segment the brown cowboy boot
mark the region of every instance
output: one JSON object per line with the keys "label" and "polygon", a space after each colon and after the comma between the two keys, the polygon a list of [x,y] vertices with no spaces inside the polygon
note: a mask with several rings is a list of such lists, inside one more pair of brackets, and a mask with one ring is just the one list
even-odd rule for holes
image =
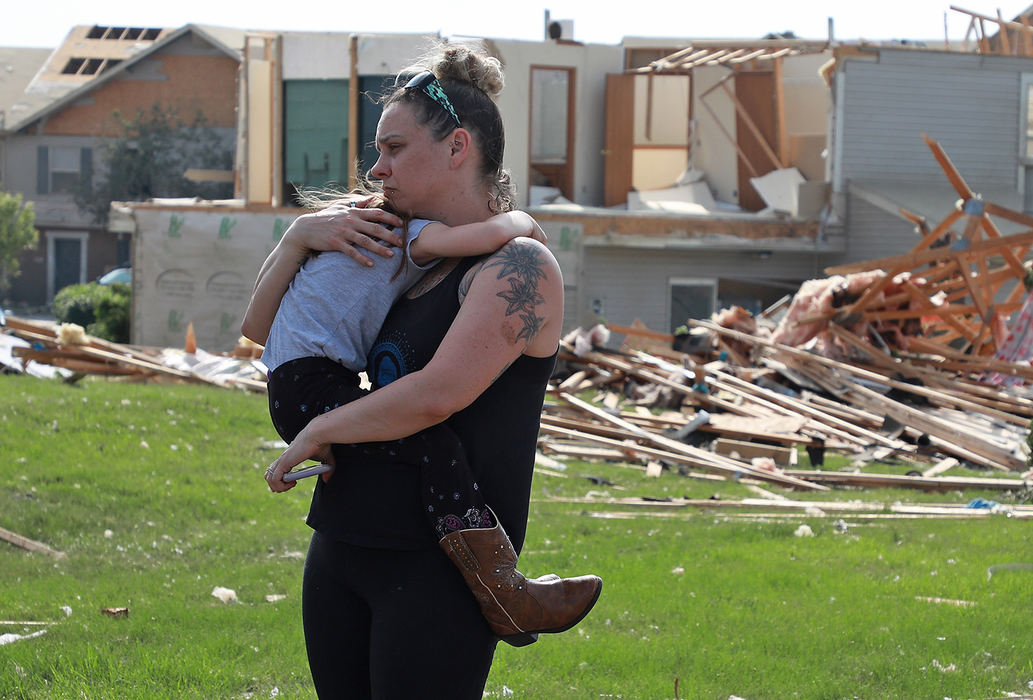
{"label": "brown cowboy boot", "polygon": [[558,633],[571,628],[583,619],[595,604],[601,592],[602,580],[594,574],[565,579],[552,574],[529,580],[516,569],[517,554],[500,523],[492,528],[467,529],[449,533],[440,540],[439,544],[462,574],[469,588],[473,592],[492,631],[509,644],[520,647],[537,641],[538,633]]}

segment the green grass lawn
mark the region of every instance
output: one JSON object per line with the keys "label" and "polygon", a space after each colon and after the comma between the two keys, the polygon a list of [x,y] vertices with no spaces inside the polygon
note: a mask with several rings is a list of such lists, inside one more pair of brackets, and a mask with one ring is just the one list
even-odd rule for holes
{"label": "green grass lawn", "polygon": [[[596,610],[575,629],[520,649],[500,645],[486,691],[489,697],[538,698],[935,698],[989,698],[1033,691],[1033,571],[1004,564],[1033,564],[1033,521],[994,516],[978,520],[914,519],[853,519],[849,516],[746,518],[729,511],[668,510],[556,502],[551,498],[597,495],[736,499],[755,495],[740,483],[691,480],[666,471],[659,479],[615,465],[572,463],[563,478],[538,474],[522,568],[528,575],[598,573],[606,583]],[[87,380],[75,385],[0,375],[0,526],[66,553],[62,560],[0,543],[0,635],[46,633],[0,646],[0,698],[312,698],[300,623],[300,578],[309,531],[303,522],[312,482],[277,497],[266,490],[261,471],[278,453],[261,448],[273,435],[263,396],[201,386],[142,385]],[[846,490],[804,495],[765,486],[797,499],[967,503],[975,495],[1006,502],[1002,493],[926,494],[900,490]],[[226,604],[211,595],[217,585],[235,590],[239,602]],[[111,617],[100,610],[128,606],[129,617]],[[794,536],[800,524],[810,525],[815,537]],[[9,625],[7,621],[47,622],[45,626]],[[412,698],[423,697],[414,678]]]}

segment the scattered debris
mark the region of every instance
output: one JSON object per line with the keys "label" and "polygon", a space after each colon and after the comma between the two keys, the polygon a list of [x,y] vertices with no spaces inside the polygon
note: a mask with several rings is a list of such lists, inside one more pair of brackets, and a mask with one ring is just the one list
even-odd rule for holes
{"label": "scattered debris", "polygon": [[101,608],[100,612],[105,615],[116,618],[125,618],[129,616],[130,612],[129,607],[111,607],[109,608]]}
{"label": "scattered debris", "polygon": [[[225,354],[212,354],[195,347],[191,353],[183,349],[153,349],[115,343],[86,334],[78,325],[29,320],[7,315],[5,320],[0,364],[8,371],[23,372],[39,376],[61,376],[68,381],[75,381],[88,374],[133,379],[198,382],[264,392],[266,388],[265,368],[257,359],[253,342],[241,342],[233,352]],[[190,337],[185,337],[184,347],[190,345]]]}
{"label": "scattered debris", "polygon": [[45,634],[48,631],[44,629],[25,635],[13,633],[0,634],[0,646],[4,646],[19,641],[39,637]]}
{"label": "scattered debris", "polygon": [[987,580],[990,581],[992,577],[996,572],[1004,570],[1033,570],[1033,563],[1009,563],[1007,564],[1003,564],[990,566],[987,571]]}
{"label": "scattered debris", "polygon": [[977,602],[971,601],[942,598],[938,597],[916,596],[916,600],[940,604],[946,604],[961,607],[966,607],[975,606]]}
{"label": "scattered debris", "polygon": [[66,557],[65,553],[53,549],[42,543],[17,534],[0,527],[0,539],[28,551],[42,553],[60,559]]}
{"label": "scattered debris", "polygon": [[210,594],[224,603],[234,603],[239,602],[236,592],[232,589],[219,586],[215,586]]}

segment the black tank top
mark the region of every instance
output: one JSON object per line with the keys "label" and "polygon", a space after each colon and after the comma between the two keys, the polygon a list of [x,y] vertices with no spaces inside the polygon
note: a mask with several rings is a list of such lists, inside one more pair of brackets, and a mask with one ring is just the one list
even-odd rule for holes
{"label": "black tank top", "polygon": [[[493,509],[519,552],[525,536],[535,450],[545,389],[556,360],[556,355],[540,358],[522,355],[467,408],[453,415],[445,422],[461,439],[467,458],[488,505]],[[308,524],[321,532],[357,545],[397,549],[420,549],[437,547],[436,537],[427,524],[421,506],[419,473],[416,467],[392,463],[381,449],[364,452],[360,449],[347,451],[348,463],[340,464],[329,484],[317,482]],[[370,353],[367,371],[375,389],[427,365],[459,310],[458,292],[463,276],[479,259],[466,257],[434,287],[416,298],[402,297],[391,310]]]}

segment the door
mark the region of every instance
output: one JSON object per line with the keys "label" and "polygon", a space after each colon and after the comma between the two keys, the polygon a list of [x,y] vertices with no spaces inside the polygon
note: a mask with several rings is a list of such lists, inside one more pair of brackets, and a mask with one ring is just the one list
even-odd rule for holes
{"label": "door", "polygon": [[606,81],[604,176],[604,206],[612,206],[626,203],[628,193],[632,190],[634,125],[634,74],[607,74]]}
{"label": "door", "polygon": [[[736,139],[742,153],[748,158],[757,171],[755,176],[759,177],[779,167],[772,162],[769,153],[778,151],[779,147],[777,124],[777,101],[775,75],[773,71],[759,72],[740,72],[735,77],[735,95],[742,107],[736,111]],[[758,211],[767,206],[748,180],[755,175],[740,161],[738,169],[739,206],[750,211]],[[756,133],[747,125],[746,118],[750,120],[766,143],[761,143]]]}
{"label": "door", "polygon": [[48,279],[47,292],[48,302],[53,300],[56,293],[66,286],[85,282],[86,256],[86,234],[49,234],[48,239]]}

